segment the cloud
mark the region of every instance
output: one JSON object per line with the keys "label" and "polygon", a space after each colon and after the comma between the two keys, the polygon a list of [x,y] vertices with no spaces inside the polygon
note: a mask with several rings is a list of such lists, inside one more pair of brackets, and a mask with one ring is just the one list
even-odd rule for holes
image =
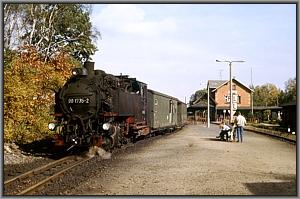
{"label": "cloud", "polygon": [[210,49],[210,43],[203,35],[201,24],[196,23],[190,24],[189,20],[166,14],[157,13],[157,15],[147,15],[140,5],[118,5],[114,4],[103,7],[98,13],[92,16],[93,25],[97,27],[100,31],[103,39],[98,42],[99,51],[92,58],[96,63],[96,67],[114,75],[126,74],[148,84],[149,88],[177,97],[183,101],[186,96],[188,100],[190,95],[201,86],[205,88],[206,79],[214,79],[218,77],[214,71],[207,68],[214,68],[215,58]]}
{"label": "cloud", "polygon": [[177,27],[176,22],[173,18],[169,17],[158,20],[147,20],[144,10],[135,5],[127,4],[112,4],[114,5],[109,5],[104,8],[100,13],[93,18],[94,25],[100,29],[104,29],[110,32],[120,34],[127,34],[135,36],[142,36],[147,37],[152,36],[156,36],[160,35],[164,33],[168,33],[176,31]]}
{"label": "cloud", "polygon": [[[277,23],[259,21],[253,19],[255,11],[243,14],[231,12],[223,12],[223,6],[219,7],[219,12],[216,12],[216,6],[209,6],[209,10],[205,5],[194,6],[173,5],[155,6],[136,4],[120,4],[104,5],[96,5],[92,16],[92,23],[101,33],[102,39],[98,41],[97,45],[99,49],[92,58],[96,63],[96,68],[101,69],[108,73],[116,75],[126,74],[148,84],[149,88],[168,94],[183,100],[200,88],[205,88],[208,79],[220,79],[219,70],[223,70],[223,80],[229,77],[228,65],[214,62],[218,59],[247,60],[242,64],[234,64],[233,75],[248,86],[251,81],[250,71],[253,67],[253,83],[255,84],[266,81],[275,82],[279,85],[295,73],[295,36],[290,29],[278,32]],[[276,71],[275,74],[268,76],[269,71]],[[278,66],[282,70],[276,72]],[[269,40],[277,42],[272,44]],[[292,30],[296,30],[293,25]],[[254,70],[258,66],[259,70]]]}

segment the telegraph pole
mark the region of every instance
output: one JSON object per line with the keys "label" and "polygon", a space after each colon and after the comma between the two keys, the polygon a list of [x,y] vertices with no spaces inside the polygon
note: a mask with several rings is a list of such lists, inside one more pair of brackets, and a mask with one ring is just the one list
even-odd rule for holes
{"label": "telegraph pole", "polygon": [[220,80],[222,80],[222,75],[223,69],[221,69],[219,70]]}

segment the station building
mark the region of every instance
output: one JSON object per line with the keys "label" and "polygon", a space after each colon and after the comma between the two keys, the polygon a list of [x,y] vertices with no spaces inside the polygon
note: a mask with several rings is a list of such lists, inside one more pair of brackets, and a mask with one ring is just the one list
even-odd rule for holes
{"label": "station building", "polygon": [[[208,80],[207,87],[209,91],[210,111],[210,120],[219,122],[225,119],[229,119],[230,115],[230,84],[229,80]],[[252,106],[252,95],[254,91],[236,79],[234,77],[232,80],[233,106],[234,114],[239,111],[246,117],[251,113],[253,108],[254,115],[257,112],[262,112],[265,110],[269,110],[273,111],[271,115],[275,115],[283,108],[276,106],[267,106],[269,107],[261,106]],[[188,107],[188,112],[190,116],[192,116],[193,120],[205,122],[207,117],[207,95],[203,96]]]}
{"label": "station building", "polygon": [[[230,84],[229,80],[208,80],[207,87],[209,91],[210,111],[210,117],[211,121],[219,121],[230,116]],[[232,80],[233,107],[235,113],[238,109],[238,111],[245,112],[245,113],[251,111],[251,93],[254,91],[234,78]],[[205,120],[206,116],[207,108],[207,95],[206,95],[194,102],[194,104],[189,107],[189,111],[195,113],[194,115],[196,120]]]}
{"label": "station building", "polygon": [[[282,126],[287,127],[291,132],[296,130],[297,125],[296,122],[296,116],[297,106],[296,102],[285,103],[278,106],[252,106],[252,95],[254,91],[239,81],[233,77],[232,82],[233,102],[234,116],[238,116],[236,112],[240,111],[246,118],[248,122],[260,123],[263,122],[263,114],[265,110],[271,110],[268,120],[279,120]],[[214,122],[229,121],[230,115],[230,84],[229,80],[208,80],[207,84],[207,88],[209,91],[210,121]],[[206,123],[207,119],[207,111],[208,105],[207,101],[208,97],[206,93],[187,108],[189,122],[199,123]],[[253,111],[254,117],[248,117],[252,115],[252,109]]]}

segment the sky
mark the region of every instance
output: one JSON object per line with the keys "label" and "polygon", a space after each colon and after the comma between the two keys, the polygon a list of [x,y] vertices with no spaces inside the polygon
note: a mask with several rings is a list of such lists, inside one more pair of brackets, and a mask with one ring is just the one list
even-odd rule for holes
{"label": "sky", "polygon": [[149,88],[175,97],[184,102],[188,102],[191,95],[200,89],[206,88],[208,80],[229,80],[229,64],[224,62],[216,62],[216,59],[235,61],[244,60],[244,63],[232,63],[232,76],[248,87],[252,82],[254,86],[260,86],[267,83],[271,83],[284,90],[286,81],[290,78],[296,78],[296,4],[93,4],[91,19],[93,25],[101,34],[101,39],[97,40],[98,51],[92,57],[96,68],[114,75],[128,75],[147,84]]}

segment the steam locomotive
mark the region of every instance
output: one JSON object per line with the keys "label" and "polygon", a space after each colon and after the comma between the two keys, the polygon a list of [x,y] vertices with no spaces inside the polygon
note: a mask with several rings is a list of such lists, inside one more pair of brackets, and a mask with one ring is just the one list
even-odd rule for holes
{"label": "steam locomotive", "polygon": [[115,76],[107,73],[101,70],[94,70],[94,62],[85,62],[83,68],[75,68],[72,72],[72,76],[60,90],[55,95],[55,104],[54,111],[55,121],[48,124],[50,130],[55,131],[55,145],[60,146],[67,146],[69,150],[75,146],[98,146],[108,150],[120,146],[129,142],[133,142],[142,137],[155,133],[180,127],[186,123],[186,104],[173,97],[148,89],[146,84],[126,75]]}

